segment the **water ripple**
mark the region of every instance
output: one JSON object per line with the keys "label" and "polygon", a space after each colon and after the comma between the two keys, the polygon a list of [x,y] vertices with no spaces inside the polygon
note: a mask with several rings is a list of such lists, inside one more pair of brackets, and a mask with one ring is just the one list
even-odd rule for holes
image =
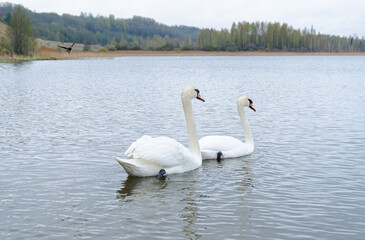
{"label": "water ripple", "polygon": [[[157,57],[129,57],[104,60],[30,62],[25,64],[0,64],[0,207],[0,235],[2,239],[240,239],[360,239],[365,233],[364,157],[365,115],[364,57]],[[235,104],[237,97],[247,94],[254,102],[257,112],[247,111],[255,142],[255,152],[249,156],[221,161],[205,161],[201,168],[187,173],[169,176],[163,181],[152,178],[130,178],[112,158],[113,154],[121,156],[130,143],[144,134],[155,136],[167,135],[188,146],[188,140],[180,100],[181,89],[187,85],[196,85],[207,102],[192,102],[199,136],[223,134],[243,139],[244,135]]]}

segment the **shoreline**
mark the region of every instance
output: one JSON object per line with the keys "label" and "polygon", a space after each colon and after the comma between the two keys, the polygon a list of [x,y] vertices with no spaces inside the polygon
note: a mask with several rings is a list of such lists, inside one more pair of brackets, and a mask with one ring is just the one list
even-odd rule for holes
{"label": "shoreline", "polygon": [[7,56],[0,56],[0,62],[15,62],[22,61],[45,60],[62,60],[81,59],[104,58],[124,57],[135,56],[139,56],[143,57],[148,56],[170,56],[174,57],[193,56],[365,56],[365,52],[338,52],[334,53],[328,52],[260,52],[256,51],[248,52],[245,51],[239,52],[211,51],[158,51],[136,50],[110,51],[106,52],[96,51],[73,51],[69,54],[66,52],[49,48],[40,48],[34,57],[14,56],[13,57]]}

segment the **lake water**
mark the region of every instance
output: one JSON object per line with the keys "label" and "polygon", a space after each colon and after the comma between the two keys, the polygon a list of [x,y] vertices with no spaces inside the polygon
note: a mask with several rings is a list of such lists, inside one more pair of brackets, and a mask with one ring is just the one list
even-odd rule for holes
{"label": "lake water", "polygon": [[[365,56],[260,57],[128,57],[109,59],[28,62],[17,64],[0,64],[0,239],[257,239],[364,239],[365,232]],[[112,156],[122,156],[132,142],[143,135],[172,137],[187,146],[188,140],[180,98],[181,90],[188,85],[195,85],[207,102],[193,101],[193,109],[199,137],[216,134],[229,135],[243,139],[243,131],[236,108],[236,98],[247,94],[253,101],[256,112],[246,109],[255,142],[255,152],[250,156],[220,161],[208,160],[199,169],[182,174],[170,175],[163,182],[153,178],[130,178]]]}

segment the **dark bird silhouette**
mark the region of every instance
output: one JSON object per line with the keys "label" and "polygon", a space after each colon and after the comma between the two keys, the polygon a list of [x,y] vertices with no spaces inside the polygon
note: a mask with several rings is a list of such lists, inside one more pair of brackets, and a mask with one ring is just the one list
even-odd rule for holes
{"label": "dark bird silhouette", "polygon": [[71,52],[73,47],[76,42],[77,41],[73,42],[73,44],[69,47],[62,46],[58,45],[58,47],[65,49],[70,55],[70,51]]}

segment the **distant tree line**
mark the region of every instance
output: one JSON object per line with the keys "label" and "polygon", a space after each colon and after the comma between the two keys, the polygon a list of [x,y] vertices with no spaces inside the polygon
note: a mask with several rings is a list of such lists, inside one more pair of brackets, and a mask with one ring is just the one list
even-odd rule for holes
{"label": "distant tree line", "polygon": [[[104,51],[123,50],[159,50],[163,51],[176,50],[232,51],[284,51],[307,52],[356,52],[365,51],[365,40],[356,36],[343,37],[317,33],[313,28],[300,30],[285,24],[266,22],[243,22],[233,23],[230,29],[223,29],[219,31],[214,29],[200,29],[195,27],[179,26],[169,26],[158,23],[154,19],[136,16],[130,19],[118,19],[111,15],[107,17],[83,13],[78,16],[67,14],[59,15],[55,13],[37,13],[24,8],[20,5],[16,5],[9,3],[0,3],[0,21],[10,26],[11,30],[8,35],[13,46],[8,49],[19,54],[28,54],[35,48],[34,37],[61,42],[70,42],[85,43],[83,50],[90,50],[90,44],[98,44],[104,46]],[[18,21],[20,15],[23,21],[14,28],[14,24]],[[4,41],[0,39],[0,47],[5,46]],[[14,36],[24,36],[16,41]]]}
{"label": "distant tree line", "polygon": [[313,28],[309,29],[306,28],[302,30],[294,28],[285,23],[284,24],[267,22],[239,22],[233,23],[231,29],[223,29],[220,31],[213,29],[202,29],[199,34],[198,39],[198,48],[203,50],[212,51],[254,51],[258,50],[263,51],[284,51],[307,52],[356,52],[365,51],[365,41],[364,37],[360,38],[356,36],[343,37],[317,33]]}

